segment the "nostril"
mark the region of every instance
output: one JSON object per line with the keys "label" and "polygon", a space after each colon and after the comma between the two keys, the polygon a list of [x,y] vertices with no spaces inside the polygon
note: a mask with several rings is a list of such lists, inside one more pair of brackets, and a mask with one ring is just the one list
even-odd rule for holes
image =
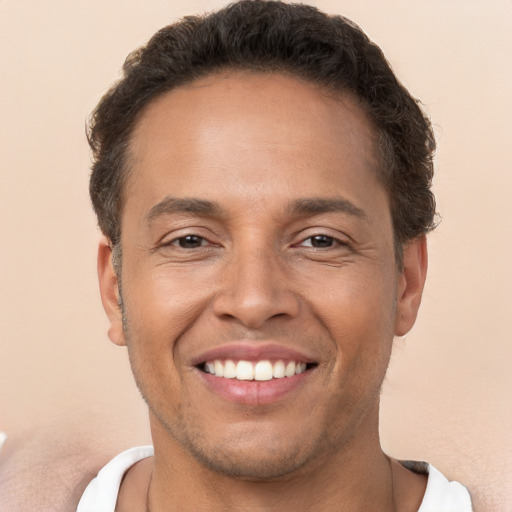
{"label": "nostril", "polygon": [[278,313],[272,316],[271,318],[278,318],[290,316],[286,313],[282,312],[280,313]]}

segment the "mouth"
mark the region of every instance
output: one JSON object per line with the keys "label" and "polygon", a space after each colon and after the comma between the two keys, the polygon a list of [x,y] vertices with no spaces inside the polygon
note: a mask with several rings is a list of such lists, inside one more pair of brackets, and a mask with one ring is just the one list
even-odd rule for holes
{"label": "mouth", "polygon": [[304,373],[316,367],[316,363],[293,360],[273,360],[265,359],[252,361],[248,360],[219,359],[204,361],[196,367],[203,372],[219,378],[228,379],[233,379],[239,381],[267,381],[290,378]]}
{"label": "mouth", "polygon": [[200,354],[191,361],[197,375],[209,391],[215,396],[227,401],[245,405],[258,405],[275,403],[290,398],[292,393],[297,392],[307,383],[312,384],[317,380],[312,378],[319,363],[314,359],[314,355],[270,342],[261,342],[255,343],[247,340],[218,346]]}

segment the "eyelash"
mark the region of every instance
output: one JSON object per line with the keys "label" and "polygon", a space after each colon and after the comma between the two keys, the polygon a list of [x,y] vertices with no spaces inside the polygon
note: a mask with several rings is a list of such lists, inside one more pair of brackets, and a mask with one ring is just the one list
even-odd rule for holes
{"label": "eyelash", "polygon": [[[346,241],[340,239],[333,236],[324,234],[323,233],[319,233],[310,236],[302,240],[298,245],[300,246],[304,244],[304,242],[308,240],[311,241],[311,245],[305,246],[311,248],[320,250],[325,249],[329,249],[333,248],[333,245],[343,246],[345,247],[349,245]],[[315,247],[312,242],[314,238],[319,238],[328,239],[331,245],[327,247]]]}
{"label": "eyelash", "polygon": [[[173,246],[185,250],[190,250],[200,248],[205,248],[204,242],[207,242],[208,245],[217,245],[214,244],[204,237],[193,233],[190,233],[185,235],[175,238],[169,242],[163,245],[169,246]],[[180,241],[184,241],[189,238],[199,239],[200,245],[196,247],[182,247]]]}
{"label": "eyelash", "polygon": [[[301,246],[319,250],[326,249],[330,249],[335,244],[345,247],[349,245],[347,242],[333,236],[320,233],[309,236],[293,246],[297,247]],[[168,243],[164,244],[165,245],[174,247],[185,250],[190,250],[203,248],[207,245],[217,245],[214,244],[204,237],[193,233],[188,234],[175,238]],[[326,247],[315,247],[313,244],[313,239],[322,239],[329,242],[331,244]],[[181,244],[187,239],[195,239],[200,245],[193,247],[185,247]],[[311,241],[311,245],[303,245],[307,240]]]}

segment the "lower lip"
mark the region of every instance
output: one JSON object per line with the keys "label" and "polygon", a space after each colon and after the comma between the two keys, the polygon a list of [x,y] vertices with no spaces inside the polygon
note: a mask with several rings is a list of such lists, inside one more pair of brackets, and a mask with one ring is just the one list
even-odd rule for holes
{"label": "lower lip", "polygon": [[213,392],[230,401],[248,405],[252,405],[269,404],[280,400],[301,386],[308,377],[315,371],[311,369],[297,375],[265,381],[244,381],[219,377],[197,370],[202,379]]}

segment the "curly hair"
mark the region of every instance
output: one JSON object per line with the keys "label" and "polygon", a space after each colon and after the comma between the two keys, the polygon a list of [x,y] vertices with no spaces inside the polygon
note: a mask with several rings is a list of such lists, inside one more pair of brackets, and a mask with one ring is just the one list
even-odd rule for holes
{"label": "curly hair", "polygon": [[357,98],[374,126],[380,161],[379,177],[389,196],[393,224],[396,256],[400,264],[403,245],[435,227],[435,200],[432,192],[434,137],[430,123],[418,103],[396,78],[381,50],[351,21],[341,16],[328,15],[311,6],[263,0],[241,0],[213,13],[187,17],[158,31],[147,44],[130,54],[124,63],[122,76],[103,97],[90,117],[88,139],[93,155],[90,194],[100,228],[114,246],[120,241],[124,186],[129,170],[127,151],[132,133],[139,117],[148,104],[164,93],[209,74],[228,69],[287,73],[336,92],[349,93]]}

